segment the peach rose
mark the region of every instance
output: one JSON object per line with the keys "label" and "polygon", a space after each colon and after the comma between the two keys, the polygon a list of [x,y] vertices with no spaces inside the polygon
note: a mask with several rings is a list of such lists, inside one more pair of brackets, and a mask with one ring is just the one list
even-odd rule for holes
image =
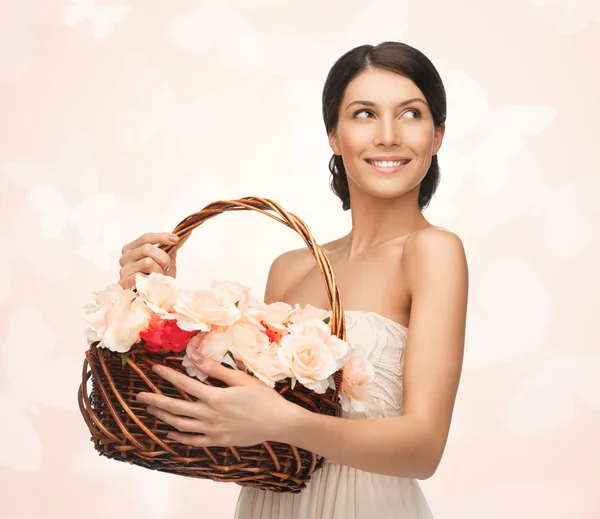
{"label": "peach rose", "polygon": [[251,289],[237,282],[223,281],[216,280],[211,283],[211,288],[220,292],[229,298],[232,303],[238,305],[238,307],[247,305],[252,299],[251,293]]}
{"label": "peach rose", "polygon": [[175,279],[158,273],[150,273],[147,277],[139,274],[136,277],[136,288],[140,298],[150,307],[152,311],[159,315],[164,316],[173,314],[173,307],[177,302],[181,291]]}
{"label": "peach rose", "polygon": [[336,362],[336,370],[341,368],[345,364],[347,355],[349,350],[349,346],[347,342],[342,340],[336,336],[332,334],[329,326],[319,319],[308,319],[300,322],[289,327],[289,333],[305,336],[312,336],[323,342],[327,348],[331,351]]}
{"label": "peach rose", "polygon": [[245,306],[239,305],[245,320],[257,326],[263,323],[267,325],[271,328],[280,332],[286,330],[289,322],[289,316],[293,309],[289,304],[282,302],[275,302],[267,305],[263,302],[257,301],[253,301]]}
{"label": "peach rose", "polygon": [[290,317],[290,321],[293,323],[299,323],[305,321],[314,319],[322,321],[326,319],[331,317],[331,311],[326,310],[315,307],[309,304],[302,306],[296,304],[293,312]]}
{"label": "peach rose", "polygon": [[132,301],[137,297],[135,293],[132,289],[125,290],[120,284],[112,284],[103,290],[94,292],[92,296],[92,302],[87,303],[84,308],[86,315],[86,323],[88,327],[85,333],[89,343],[101,341],[101,337],[106,333],[107,324],[106,319],[106,314],[112,307],[114,302],[121,301]]}
{"label": "peach rose", "polygon": [[231,328],[220,327],[216,327],[209,333],[198,333],[190,340],[186,348],[186,354],[183,359],[182,363],[186,370],[189,376],[195,377],[204,382],[208,378],[204,373],[196,369],[190,358],[193,355],[206,357],[221,363],[231,346],[232,340],[232,335]]}
{"label": "peach rose", "polygon": [[232,327],[234,338],[231,351],[235,359],[251,372],[260,380],[269,386],[274,387],[275,383],[291,376],[291,372],[282,364],[278,354],[279,345],[271,341],[270,336],[262,329],[250,323],[238,323]]}
{"label": "peach rose", "polygon": [[318,334],[302,335],[295,333],[291,333],[282,338],[278,353],[280,360],[284,367],[288,368],[295,379],[307,388],[321,394],[325,392],[329,386],[329,378],[337,369],[336,359],[330,349]]}
{"label": "peach rose", "polygon": [[94,294],[96,305],[87,305],[88,314],[87,323],[89,327],[86,334],[90,342],[100,341],[98,346],[122,353],[129,351],[132,346],[140,340],[140,333],[147,330],[153,313],[147,305],[137,298],[131,289],[116,288],[120,285],[110,285],[108,289]]}
{"label": "peach rose", "polygon": [[133,300],[136,296],[135,292],[131,289],[124,289],[120,284],[111,284],[104,290],[94,292],[92,296],[93,302],[89,303],[85,305],[85,311],[88,315],[96,312],[100,309],[106,307],[113,302],[120,299],[126,299]]}
{"label": "peach rose", "polygon": [[191,331],[197,330],[206,332],[210,330],[212,326],[228,326],[233,324],[241,318],[241,311],[223,294],[217,290],[209,289],[196,291],[186,290],[181,292],[179,299],[173,308],[176,313],[178,325],[182,330]]}
{"label": "peach rose", "polygon": [[340,398],[342,409],[346,412],[363,412],[368,401],[369,393],[369,386],[373,382],[374,374],[374,369],[371,363],[367,360],[362,358],[361,354],[355,349],[351,349],[345,366],[343,370],[343,379],[340,391]]}
{"label": "peach rose", "polygon": [[282,302],[274,302],[266,306],[263,320],[268,326],[277,330],[281,331],[286,329],[290,319],[290,315],[294,309],[289,304]]}

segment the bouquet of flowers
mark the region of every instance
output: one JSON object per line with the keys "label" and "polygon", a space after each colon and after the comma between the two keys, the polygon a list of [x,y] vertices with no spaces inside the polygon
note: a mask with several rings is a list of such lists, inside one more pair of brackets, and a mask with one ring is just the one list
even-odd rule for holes
{"label": "bouquet of flowers", "polygon": [[[222,386],[222,381],[208,378],[196,369],[192,360],[200,355],[247,372],[272,388],[287,400],[312,412],[332,416],[364,410],[374,367],[345,341],[345,319],[339,293],[328,257],[315,240],[305,222],[272,200],[254,197],[240,199],[216,201],[183,219],[172,232],[184,238],[209,219],[228,211],[257,211],[297,232],[308,246],[322,275],[332,312],[308,305],[266,304],[254,298],[247,287],[235,282],[213,282],[209,288],[195,290],[182,286],[173,278],[159,274],[138,275],[134,288],[125,289],[115,284],[95,293],[86,308],[88,349],[85,354],[77,400],[96,450],[103,456],[151,469],[185,476],[239,484],[279,492],[300,492],[323,463],[324,457],[293,445],[270,441],[251,446],[194,447],[169,440],[171,426],[153,417],[137,399],[138,393],[149,391],[172,398],[191,399],[188,395],[153,371],[153,365],[160,363],[209,385]],[[168,254],[174,245],[160,245]]]}
{"label": "bouquet of flowers", "polygon": [[93,295],[93,302],[86,306],[88,328],[86,334],[89,343],[121,354],[123,367],[132,353],[144,353],[169,356],[179,355],[188,374],[204,382],[207,377],[194,368],[191,357],[201,355],[226,364],[232,368],[245,370],[272,388],[279,382],[289,381],[293,390],[297,383],[318,394],[323,394],[329,389],[335,389],[334,374],[342,369],[343,377],[338,396],[342,409],[347,412],[363,411],[368,395],[368,387],[373,377],[373,366],[345,341],[332,334],[329,324],[331,312],[308,305],[292,305],[282,302],[266,304],[254,298],[249,288],[235,282],[214,281],[210,288],[195,290],[181,287],[175,279],[161,274],[153,273],[147,276],[137,275],[134,289],[124,289],[119,285],[111,285]]}

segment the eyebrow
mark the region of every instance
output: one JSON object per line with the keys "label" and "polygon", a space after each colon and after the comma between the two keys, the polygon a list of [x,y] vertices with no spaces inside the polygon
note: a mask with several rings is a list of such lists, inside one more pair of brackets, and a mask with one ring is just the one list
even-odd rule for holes
{"label": "eyebrow", "polygon": [[[428,106],[426,101],[421,98],[412,98],[402,102],[398,104],[398,107],[402,107],[416,102],[420,102]],[[370,101],[358,100],[350,103],[346,108],[347,109],[354,105],[362,105],[371,107],[375,107],[376,103]]]}

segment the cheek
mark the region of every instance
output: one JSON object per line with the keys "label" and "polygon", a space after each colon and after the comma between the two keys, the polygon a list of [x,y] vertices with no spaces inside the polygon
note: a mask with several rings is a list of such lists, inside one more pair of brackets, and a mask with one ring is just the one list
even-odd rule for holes
{"label": "cheek", "polygon": [[434,131],[428,126],[422,125],[424,126],[415,127],[412,132],[407,132],[404,140],[407,145],[420,154],[430,155],[434,145]]}
{"label": "cheek", "polygon": [[355,156],[363,152],[369,145],[373,137],[369,135],[367,131],[358,129],[354,129],[353,131],[348,131],[344,132],[339,135],[339,143],[342,153],[346,159],[351,159]]}

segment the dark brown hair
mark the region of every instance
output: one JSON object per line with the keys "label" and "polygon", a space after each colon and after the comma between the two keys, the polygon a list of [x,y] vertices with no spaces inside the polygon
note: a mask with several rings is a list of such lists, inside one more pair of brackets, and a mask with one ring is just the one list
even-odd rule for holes
{"label": "dark brown hair", "polygon": [[[354,48],[338,59],[329,72],[323,90],[322,101],[323,116],[328,136],[337,126],[340,106],[345,90],[352,79],[369,68],[386,70],[405,76],[414,82],[424,95],[432,114],[435,127],[439,127],[446,121],[446,93],[441,77],[432,63],[423,53],[408,45],[396,42],[384,42],[377,46],[365,45]],[[340,199],[344,210],[350,209],[350,198],[347,175],[341,156],[335,155],[330,159],[329,168],[332,175],[331,188]],[[440,174],[437,154],[432,159],[430,167],[420,186],[418,202],[421,210],[425,209],[431,200],[439,184]]]}

